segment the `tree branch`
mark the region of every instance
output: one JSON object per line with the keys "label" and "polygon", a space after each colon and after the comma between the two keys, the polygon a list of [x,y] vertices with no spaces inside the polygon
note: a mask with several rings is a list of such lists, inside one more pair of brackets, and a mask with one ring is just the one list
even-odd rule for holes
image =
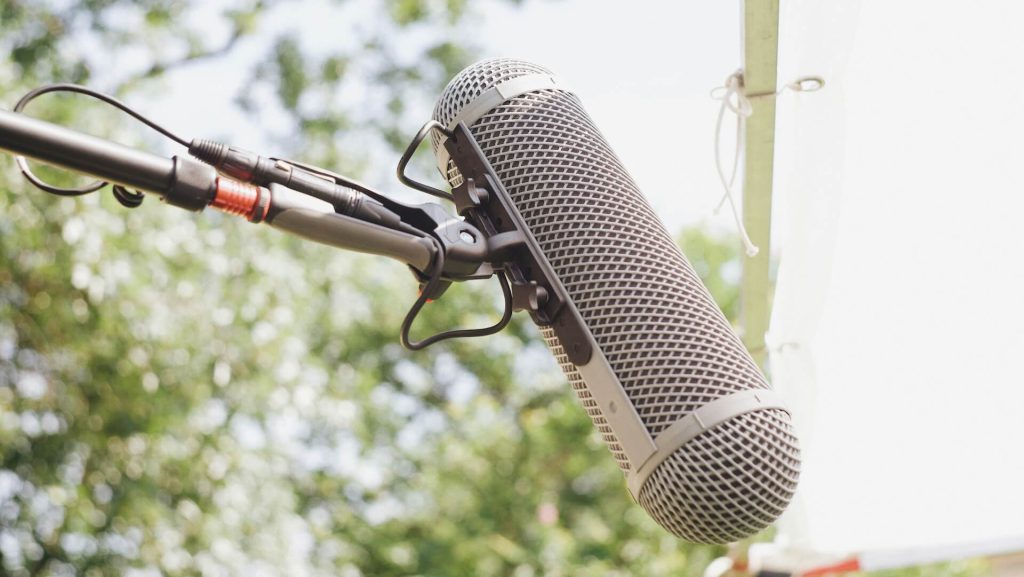
{"label": "tree branch", "polygon": [[116,93],[120,94],[138,83],[164,74],[170,71],[203,61],[212,59],[229,53],[246,33],[243,26],[235,26],[229,38],[219,47],[198,51],[193,51],[180,58],[164,62],[155,62],[147,69],[127,79],[117,87]]}

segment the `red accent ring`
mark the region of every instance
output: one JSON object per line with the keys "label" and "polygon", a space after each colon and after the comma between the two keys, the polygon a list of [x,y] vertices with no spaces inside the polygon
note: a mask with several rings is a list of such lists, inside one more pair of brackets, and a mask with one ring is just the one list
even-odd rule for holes
{"label": "red accent ring", "polygon": [[225,178],[220,177],[217,179],[216,194],[210,205],[225,212],[252,220],[258,207],[260,195],[260,187]]}

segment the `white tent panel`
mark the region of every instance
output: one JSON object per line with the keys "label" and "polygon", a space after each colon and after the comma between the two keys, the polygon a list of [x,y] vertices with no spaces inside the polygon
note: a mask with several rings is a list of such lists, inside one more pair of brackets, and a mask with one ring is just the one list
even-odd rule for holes
{"label": "white tent panel", "polygon": [[804,471],[798,501],[779,527],[794,549],[837,553],[949,547],[950,555],[970,543],[1022,543],[1024,536],[1024,237],[1024,35],[1020,34],[1024,4],[1009,2],[825,2],[794,0],[782,4],[779,81],[806,75],[823,75],[827,87],[818,93],[779,96],[776,191],[781,260],[770,337],[772,373],[777,387],[791,399],[804,445]]}

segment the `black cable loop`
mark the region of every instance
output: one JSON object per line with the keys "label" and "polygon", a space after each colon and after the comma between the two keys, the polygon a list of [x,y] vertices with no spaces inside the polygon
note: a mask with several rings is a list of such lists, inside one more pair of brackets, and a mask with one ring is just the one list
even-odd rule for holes
{"label": "black cable loop", "polygon": [[474,329],[460,329],[438,333],[419,341],[412,341],[410,336],[411,326],[434,290],[442,280],[445,256],[436,240],[439,249],[430,278],[404,319],[401,326],[400,340],[403,346],[410,350],[421,350],[440,341],[455,338],[487,336],[499,332],[509,324],[513,313],[512,292],[506,276],[501,272],[496,273],[502,290],[505,306],[502,318],[495,324],[489,327]]}
{"label": "black cable loop", "polygon": [[[22,113],[26,105],[39,96],[53,92],[69,92],[81,94],[97,99],[122,111],[168,138],[187,148],[189,142],[144,116],[116,98],[79,85],[62,83],[46,85],[35,89],[25,94],[15,105],[14,112]],[[60,196],[79,196],[99,190],[111,183],[104,181],[97,181],[74,188],[57,187],[42,180],[31,171],[24,156],[15,155],[15,161],[23,176],[32,184],[43,191]],[[139,191],[131,192],[119,184],[112,186],[114,198],[125,207],[134,208],[140,206],[145,195]]]}
{"label": "black cable loop", "polygon": [[408,164],[416,150],[426,136],[432,130],[437,130],[448,137],[452,134],[442,124],[435,120],[431,120],[424,124],[404,152],[397,167],[397,174],[399,181],[409,187],[433,196],[453,201],[455,197],[450,193],[419,182],[408,177],[405,173]]}

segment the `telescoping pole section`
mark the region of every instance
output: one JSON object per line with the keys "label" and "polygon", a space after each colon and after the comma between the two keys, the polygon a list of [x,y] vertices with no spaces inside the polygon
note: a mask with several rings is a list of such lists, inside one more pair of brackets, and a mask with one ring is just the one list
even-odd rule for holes
{"label": "telescoping pole section", "polygon": [[[423,271],[428,270],[436,252],[433,243],[425,238],[365,222],[336,213],[328,204],[282,187],[274,187],[273,191],[221,177],[212,167],[188,156],[162,157],[16,113],[0,110],[0,150],[32,158],[42,162],[161,196],[168,204],[199,212],[209,205],[314,241],[340,248],[390,257]],[[240,210],[238,196],[253,196],[251,210],[258,202],[258,196],[266,195],[257,219],[250,210]]]}
{"label": "telescoping pole section", "polygon": [[173,186],[174,160],[148,153],[16,113],[0,110],[0,148],[14,154],[22,155],[77,172],[92,175],[107,181],[128,187],[158,194],[166,193]]}

